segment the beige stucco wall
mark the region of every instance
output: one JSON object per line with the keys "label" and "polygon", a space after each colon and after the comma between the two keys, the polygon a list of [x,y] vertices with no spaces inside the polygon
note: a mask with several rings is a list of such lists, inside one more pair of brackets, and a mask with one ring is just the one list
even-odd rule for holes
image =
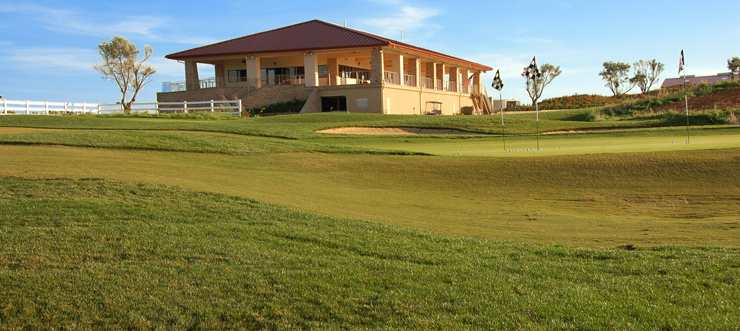
{"label": "beige stucco wall", "polygon": [[[347,99],[347,108],[350,113],[383,113],[382,94],[381,89],[379,85],[357,85],[355,86],[339,86],[335,88],[323,87],[319,89],[319,97],[338,96],[345,96]],[[358,107],[357,99],[367,99],[367,107]]]}
{"label": "beige stucco wall", "polygon": [[383,91],[383,101],[387,113],[392,114],[423,114],[426,109],[426,103],[431,101],[442,102],[441,110],[444,115],[452,115],[460,112],[460,107],[468,107],[474,105],[469,95],[461,95],[456,93],[434,92],[425,89],[421,92],[417,89],[413,89],[386,85]]}

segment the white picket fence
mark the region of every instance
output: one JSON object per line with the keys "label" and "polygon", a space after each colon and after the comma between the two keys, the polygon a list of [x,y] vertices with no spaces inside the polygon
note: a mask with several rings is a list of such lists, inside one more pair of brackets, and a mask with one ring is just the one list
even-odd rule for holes
{"label": "white picket fence", "polygon": [[[0,115],[47,115],[70,114],[102,114],[119,113],[123,112],[123,105],[119,103],[111,104],[87,103],[75,103],[40,101],[25,101],[1,99],[2,103],[2,108],[0,108]],[[182,112],[205,111],[238,114],[241,116],[242,104],[241,100],[212,100],[208,101],[188,102],[163,102],[141,103],[133,103],[131,112],[136,113],[152,113],[157,114],[161,112]]]}

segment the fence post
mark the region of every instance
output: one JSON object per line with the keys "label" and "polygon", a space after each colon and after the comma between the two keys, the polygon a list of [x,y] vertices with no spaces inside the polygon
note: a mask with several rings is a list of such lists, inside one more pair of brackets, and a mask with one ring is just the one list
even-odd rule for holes
{"label": "fence post", "polygon": [[241,118],[242,116],[242,99],[239,99],[238,101],[239,109],[238,107],[239,115]]}
{"label": "fence post", "polygon": [[211,112],[214,112],[214,104],[213,100],[210,100],[210,104]]}
{"label": "fence post", "polygon": [[83,115],[86,111],[86,104],[84,101],[82,104],[82,113]]}
{"label": "fence post", "polygon": [[44,110],[46,115],[49,115],[49,110],[48,101],[45,101],[45,108]]}
{"label": "fence post", "polygon": [[7,115],[7,103],[6,99],[3,98],[3,107],[4,115]]}
{"label": "fence post", "polygon": [[97,105],[97,113],[99,116],[101,109],[101,105],[99,102]]}
{"label": "fence post", "polygon": [[187,100],[183,101],[184,107],[184,112],[187,113],[188,113],[187,106],[187,101],[185,101]]}
{"label": "fence post", "polygon": [[29,102],[27,99],[25,102],[25,113],[26,115],[30,115],[29,108]]}
{"label": "fence post", "polygon": [[158,101],[155,101],[155,114],[159,114],[159,108]]}
{"label": "fence post", "polygon": [[68,107],[66,106],[68,106],[66,102],[64,102],[64,111],[66,114]]}

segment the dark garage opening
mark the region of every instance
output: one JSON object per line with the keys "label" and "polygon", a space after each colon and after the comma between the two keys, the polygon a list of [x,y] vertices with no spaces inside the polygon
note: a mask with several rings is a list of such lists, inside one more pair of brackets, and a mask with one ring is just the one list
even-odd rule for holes
{"label": "dark garage opening", "polygon": [[329,97],[321,97],[321,102],[322,112],[339,111],[347,111],[347,103],[346,96],[333,96]]}

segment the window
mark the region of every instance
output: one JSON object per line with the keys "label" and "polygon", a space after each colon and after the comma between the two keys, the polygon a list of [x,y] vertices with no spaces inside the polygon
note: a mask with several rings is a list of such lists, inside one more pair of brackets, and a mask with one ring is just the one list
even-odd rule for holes
{"label": "window", "polygon": [[231,82],[238,82],[247,81],[247,78],[246,69],[244,70],[229,70],[228,73],[228,81]]}
{"label": "window", "polygon": [[319,65],[318,68],[318,72],[319,78],[326,78],[327,76],[327,65]]}

